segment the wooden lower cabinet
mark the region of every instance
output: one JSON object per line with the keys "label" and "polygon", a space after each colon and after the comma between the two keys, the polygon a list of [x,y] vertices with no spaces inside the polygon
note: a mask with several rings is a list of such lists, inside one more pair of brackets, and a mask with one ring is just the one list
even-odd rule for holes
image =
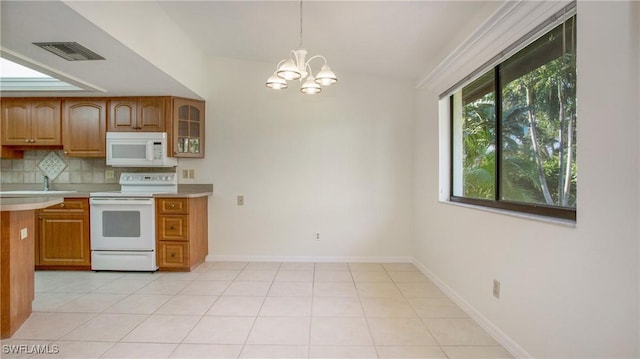
{"label": "wooden lower cabinet", "polygon": [[43,209],[38,211],[38,228],[35,252],[35,269],[84,269],[89,270],[91,265],[89,215],[89,209],[88,198],[67,198],[63,203]]}
{"label": "wooden lower cabinet", "polygon": [[1,284],[0,295],[0,339],[10,338],[27,319],[32,311],[32,303],[35,297],[34,286],[34,267],[33,258],[35,222],[35,210],[24,210],[22,211],[0,211],[0,246],[1,250],[0,261],[0,280]]}
{"label": "wooden lower cabinet", "polygon": [[169,197],[162,197],[156,198],[156,228],[157,250],[157,263],[161,271],[190,271],[205,260],[208,253],[208,199],[206,196],[193,198]]}

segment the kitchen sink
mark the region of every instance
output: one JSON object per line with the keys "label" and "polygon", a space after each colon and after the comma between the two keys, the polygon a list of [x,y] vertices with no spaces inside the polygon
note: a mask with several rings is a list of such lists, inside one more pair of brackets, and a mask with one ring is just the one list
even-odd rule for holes
{"label": "kitchen sink", "polygon": [[0,191],[0,196],[7,195],[55,195],[72,193],[76,193],[78,191],[60,190],[51,190],[47,191],[41,190],[16,190],[12,191]]}

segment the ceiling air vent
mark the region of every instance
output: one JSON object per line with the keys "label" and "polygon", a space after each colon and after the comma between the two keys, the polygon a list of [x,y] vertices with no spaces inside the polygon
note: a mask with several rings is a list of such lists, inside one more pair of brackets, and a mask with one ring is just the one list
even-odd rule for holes
{"label": "ceiling air vent", "polygon": [[47,42],[43,43],[32,43],[68,61],[75,61],[98,60],[105,60],[104,58],[81,45],[75,42]]}

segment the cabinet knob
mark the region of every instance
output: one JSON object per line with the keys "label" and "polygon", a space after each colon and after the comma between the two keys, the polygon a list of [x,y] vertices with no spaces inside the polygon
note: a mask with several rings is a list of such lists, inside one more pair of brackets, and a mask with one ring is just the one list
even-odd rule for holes
{"label": "cabinet knob", "polygon": [[65,203],[61,203],[60,206],[62,208],[66,207],[65,206]]}
{"label": "cabinet knob", "polygon": [[170,206],[170,208],[175,208],[175,203],[171,203]]}
{"label": "cabinet knob", "polygon": [[64,154],[68,154],[68,150],[67,152],[65,149]]}
{"label": "cabinet knob", "polygon": [[171,257],[174,258],[175,257],[175,253],[171,253]]}
{"label": "cabinet knob", "polygon": [[170,229],[173,230],[176,228],[174,226],[170,226]]}

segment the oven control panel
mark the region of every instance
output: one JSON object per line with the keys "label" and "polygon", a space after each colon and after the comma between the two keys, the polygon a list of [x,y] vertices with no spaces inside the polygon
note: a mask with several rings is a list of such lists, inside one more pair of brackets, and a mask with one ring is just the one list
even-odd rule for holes
{"label": "oven control panel", "polygon": [[176,173],[122,173],[120,179],[120,184],[123,185],[177,185],[177,178]]}

